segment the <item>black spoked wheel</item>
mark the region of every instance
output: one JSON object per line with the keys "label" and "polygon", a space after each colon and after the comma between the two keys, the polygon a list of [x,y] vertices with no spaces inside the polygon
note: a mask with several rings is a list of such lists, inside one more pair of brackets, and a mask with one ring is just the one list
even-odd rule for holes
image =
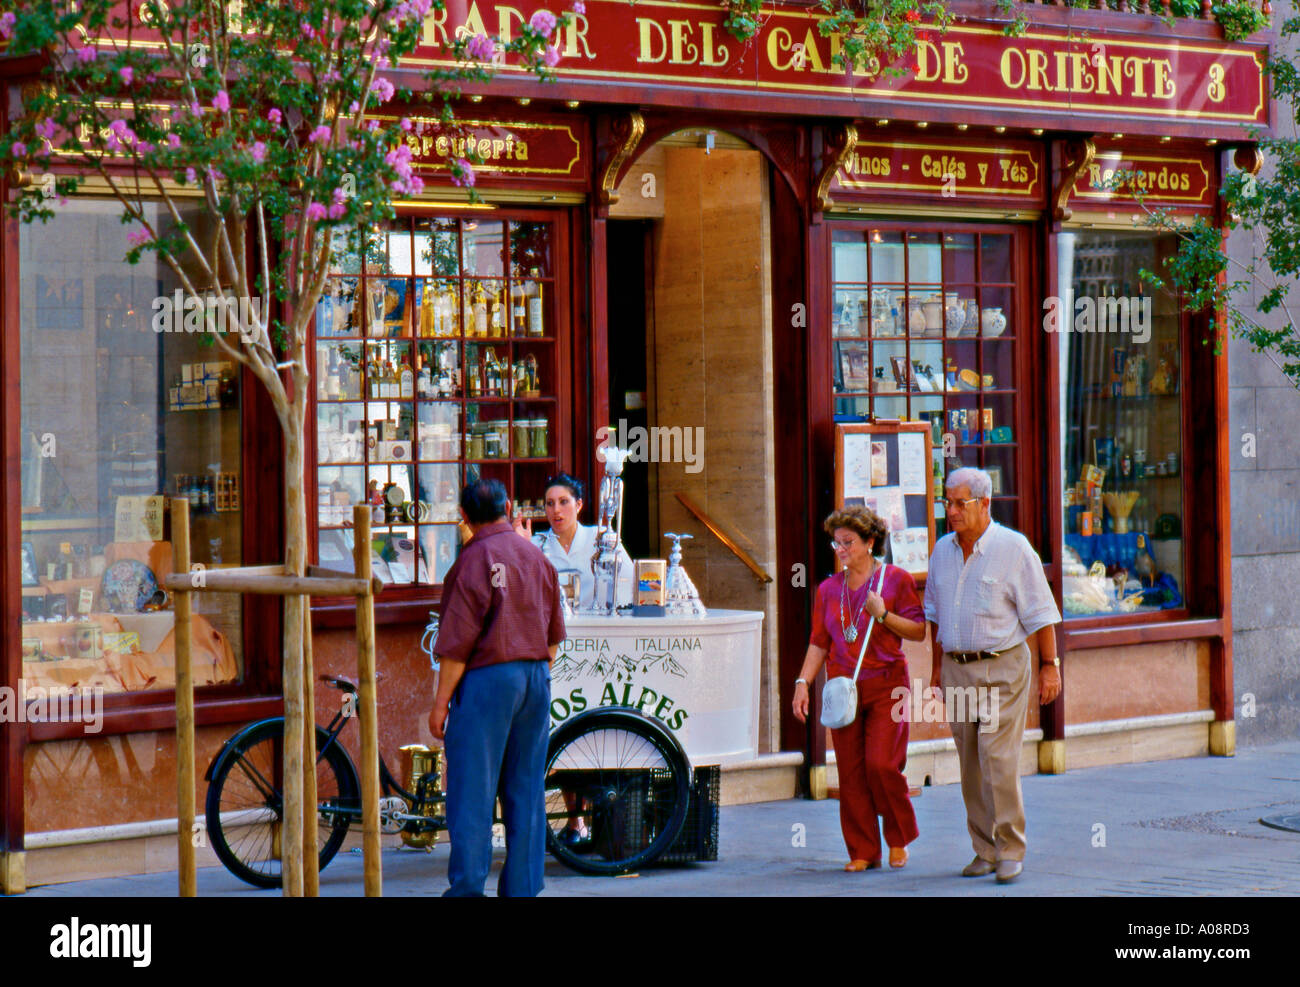
{"label": "black spoked wheel", "polygon": [[[253,727],[227,751],[210,782],[205,806],[207,830],[214,852],[231,873],[254,886],[269,888],[281,886],[283,719],[273,719]],[[317,761],[318,828],[319,866],[323,870],[341,846],[352,820],[360,818],[359,782],[349,756],[336,740]],[[318,750],[328,741],[328,734],[317,726],[316,741]]]}
{"label": "black spoked wheel", "polygon": [[545,783],[548,849],[560,861],[582,873],[612,875],[626,873],[650,863],[671,847],[680,833],[686,817],[690,793],[690,767],[678,742],[658,723],[632,710],[596,710],[582,714],[556,729],[550,740]]}

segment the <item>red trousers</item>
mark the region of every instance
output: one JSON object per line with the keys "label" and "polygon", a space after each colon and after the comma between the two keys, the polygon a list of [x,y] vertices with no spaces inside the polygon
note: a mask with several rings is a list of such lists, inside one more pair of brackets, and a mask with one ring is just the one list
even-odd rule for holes
{"label": "red trousers", "polygon": [[885,674],[857,681],[859,708],[854,722],[847,727],[831,730],[839,780],[841,826],[850,859],[878,862],[882,856],[878,816],[883,816],[885,841],[889,847],[904,847],[919,835],[904,773],[909,732],[907,695],[897,699],[893,690],[908,687],[906,662],[896,661]]}

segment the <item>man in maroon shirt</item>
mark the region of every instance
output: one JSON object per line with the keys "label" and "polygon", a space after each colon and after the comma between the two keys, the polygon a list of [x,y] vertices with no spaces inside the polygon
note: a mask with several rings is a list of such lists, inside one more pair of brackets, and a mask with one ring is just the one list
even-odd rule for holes
{"label": "man in maroon shirt", "polygon": [[545,847],[544,771],[549,732],[550,664],[566,635],[556,571],[540,550],[515,534],[507,516],[509,506],[505,488],[498,480],[479,480],[461,491],[461,512],[473,535],[444,579],[438,636],[433,649],[441,664],[437,693],[428,723],[435,738],[444,739],[447,764],[447,817],[450,845],[448,896],[482,896],[491,863],[491,831],[495,798],[501,796],[508,854],[497,885],[500,896],[535,896],[542,890]]}

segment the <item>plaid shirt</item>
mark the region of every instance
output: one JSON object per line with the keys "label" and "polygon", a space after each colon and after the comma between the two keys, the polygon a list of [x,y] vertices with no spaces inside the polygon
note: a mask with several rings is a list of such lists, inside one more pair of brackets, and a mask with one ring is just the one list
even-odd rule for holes
{"label": "plaid shirt", "polygon": [[931,556],[924,595],[925,619],[936,624],[942,651],[1001,651],[1014,647],[1043,627],[1060,622],[1060,616],[1037,554],[1022,534],[992,521],[976,542],[967,560],[954,532],[938,540]]}
{"label": "plaid shirt", "polygon": [[503,520],[484,525],[465,546],[444,579],[439,632],[433,650],[439,658],[464,663],[470,668],[521,660],[549,660],[549,646],[561,643],[566,635],[556,571],[539,549],[515,533],[510,523]]}

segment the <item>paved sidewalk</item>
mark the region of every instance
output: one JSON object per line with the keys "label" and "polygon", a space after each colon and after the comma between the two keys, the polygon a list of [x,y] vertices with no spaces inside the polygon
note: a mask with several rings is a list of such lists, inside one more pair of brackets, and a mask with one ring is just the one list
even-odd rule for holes
{"label": "paved sidewalk", "polygon": [[[846,857],[838,826],[838,802],[795,800],[722,809],[718,862],[648,870],[636,877],[612,879],[581,877],[548,858],[546,896],[792,896],[801,895],[1062,896],[1300,895],[1300,834],[1266,828],[1258,818],[1300,811],[1300,745],[1299,741],[1241,751],[1233,758],[1200,758],[1069,771],[1065,775],[1025,777],[1029,854],[1021,880],[1002,887],[989,878],[963,879],[957,873],[972,856],[958,785],[929,788],[915,802],[920,833],[905,869],[846,874],[841,869]],[[447,848],[443,844],[432,851],[388,850],[383,857],[386,896],[437,895],[446,887]],[[177,876],[173,873],[57,885],[31,890],[31,896],[174,896]],[[322,873],[322,895],[360,895],[362,885],[361,854],[344,852]],[[204,868],[197,875],[200,896],[277,895],[247,887],[220,868]],[[487,890],[494,891],[499,859]]]}

